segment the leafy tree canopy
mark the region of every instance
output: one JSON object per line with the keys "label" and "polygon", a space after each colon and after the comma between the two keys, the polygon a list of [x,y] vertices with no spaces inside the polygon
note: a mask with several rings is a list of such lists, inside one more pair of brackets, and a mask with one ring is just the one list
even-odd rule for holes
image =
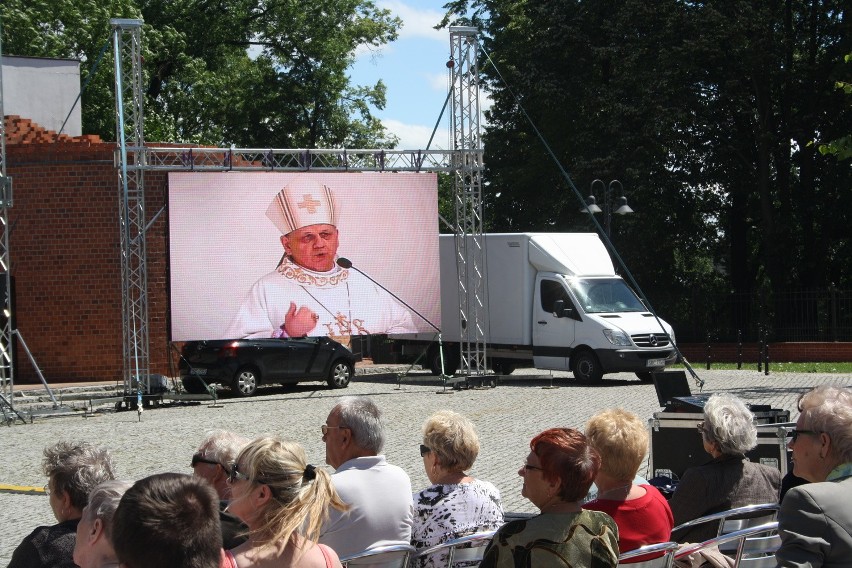
{"label": "leafy tree canopy", "polygon": [[83,126],[86,133],[95,133],[110,141],[115,138],[113,90],[114,75],[110,48],[101,60],[101,50],[111,42],[110,18],[141,18],[144,22],[143,37],[145,92],[145,135],[147,140],[247,147],[392,147],[397,142],[371,113],[369,104],[382,109],[385,103],[385,85],[380,81],[372,86],[352,85],[346,73],[357,48],[380,46],[396,39],[401,22],[387,10],[378,8],[372,0],[317,0],[308,3],[282,0],[5,0],[0,8],[3,25],[3,46],[5,54],[81,59],[82,81],[90,81],[83,98]]}

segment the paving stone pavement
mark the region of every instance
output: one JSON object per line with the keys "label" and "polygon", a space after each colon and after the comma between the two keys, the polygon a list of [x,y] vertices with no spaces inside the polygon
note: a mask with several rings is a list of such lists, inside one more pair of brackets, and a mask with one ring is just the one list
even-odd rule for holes
{"label": "paving stone pavement", "polygon": [[[347,390],[333,391],[315,383],[262,389],[261,395],[250,399],[222,398],[217,409],[208,402],[197,404],[170,404],[144,411],[139,422],[136,411],[106,412],[86,416],[80,412],[63,417],[35,419],[34,423],[0,427],[0,484],[42,487],[46,481],[41,470],[42,449],[60,439],[86,440],[112,449],[120,478],[135,480],[150,474],[167,471],[190,472],[190,457],[206,431],[216,428],[229,429],[251,437],[274,433],[302,443],[312,464],[325,463],[320,428],[338,397],[345,395],[371,395],[387,417],[388,431],[385,453],[390,461],[408,471],[415,491],[428,485],[418,450],[423,421],[438,409],[451,409],[467,415],[478,427],[482,448],[471,474],[494,483],[501,492],[506,512],[536,512],[533,506],[520,495],[520,479],[516,473],[527,453],[529,440],[541,430],[558,425],[582,429],[588,417],[605,408],[623,407],[646,419],[660,410],[653,384],[642,384],[630,374],[609,375],[600,386],[591,386],[574,382],[569,373],[522,369],[499,381],[496,388],[462,390],[439,394],[443,390],[434,377],[417,372],[404,379],[399,389],[395,374],[357,375]],[[748,401],[791,411],[791,420],[798,418],[795,404],[799,393],[819,384],[852,385],[852,376],[840,374],[759,373],[755,370],[725,371],[696,370],[706,382],[704,392],[730,392]],[[46,495],[0,492],[0,566],[5,566],[18,543],[37,526],[55,523]]]}

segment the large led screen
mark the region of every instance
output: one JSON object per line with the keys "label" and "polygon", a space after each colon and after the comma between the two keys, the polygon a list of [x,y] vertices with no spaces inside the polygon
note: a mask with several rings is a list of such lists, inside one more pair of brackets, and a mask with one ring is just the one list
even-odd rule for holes
{"label": "large led screen", "polygon": [[223,173],[169,173],[170,270],[172,341],[253,337],[289,337],[327,335],[347,344],[352,335],[386,334],[391,335],[435,331],[428,321],[440,328],[437,189],[436,174],[394,173],[309,173],[231,172]]}

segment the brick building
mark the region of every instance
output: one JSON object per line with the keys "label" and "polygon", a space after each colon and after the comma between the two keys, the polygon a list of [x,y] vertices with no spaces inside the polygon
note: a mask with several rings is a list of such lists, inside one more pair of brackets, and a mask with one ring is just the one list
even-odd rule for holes
{"label": "brick building", "polygon": [[[122,291],[119,228],[119,187],[114,161],[115,144],[102,142],[97,136],[59,136],[26,119],[6,116],[6,172],[13,180],[13,205],[9,210],[9,248],[12,278],[14,323],[48,382],[96,380],[122,381]],[[167,216],[162,214],[147,232],[150,347],[150,372],[169,374],[167,331]],[[166,201],[167,174],[149,171],[145,176],[147,218],[153,218]],[[16,382],[39,382],[36,373],[20,345],[15,346]]]}

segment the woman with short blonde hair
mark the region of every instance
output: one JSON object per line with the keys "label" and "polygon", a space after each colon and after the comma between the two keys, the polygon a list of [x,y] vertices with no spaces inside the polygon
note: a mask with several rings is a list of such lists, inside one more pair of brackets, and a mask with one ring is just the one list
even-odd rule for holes
{"label": "woman with short blonde hair", "polygon": [[585,432],[590,446],[598,452],[601,458],[601,465],[595,478],[598,491],[595,499],[583,505],[584,509],[600,511],[611,516],[619,528],[619,551],[625,552],[650,544],[668,541],[674,524],[671,510],[665,498],[655,487],[645,484],[640,485],[633,483],[639,468],[647,453],[649,437],[645,424],[637,415],[622,409],[610,409],[594,415],[587,423]]}
{"label": "woman with short blonde hair", "polygon": [[249,540],[229,552],[229,559],[239,568],[270,565],[278,567],[310,568],[327,566],[340,567],[336,552],[325,546],[317,543],[321,527],[328,515],[329,506],[346,511],[346,506],[340,499],[327,472],[307,463],[304,450],[299,444],[272,437],[264,437],[249,443],[230,467],[228,481],[232,487],[232,499],[227,509],[249,527]]}
{"label": "woman with short blonde hair", "polygon": [[[426,473],[432,485],[414,495],[414,525],[412,529],[412,544],[419,549],[434,546],[455,538],[479,532],[495,530],[503,524],[503,514],[499,491],[491,483],[471,477],[466,471],[472,467],[480,449],[478,437],[473,423],[461,414],[447,410],[437,412],[428,418],[423,427],[423,444],[419,447]],[[419,566],[445,566],[443,554],[416,559]]]}

